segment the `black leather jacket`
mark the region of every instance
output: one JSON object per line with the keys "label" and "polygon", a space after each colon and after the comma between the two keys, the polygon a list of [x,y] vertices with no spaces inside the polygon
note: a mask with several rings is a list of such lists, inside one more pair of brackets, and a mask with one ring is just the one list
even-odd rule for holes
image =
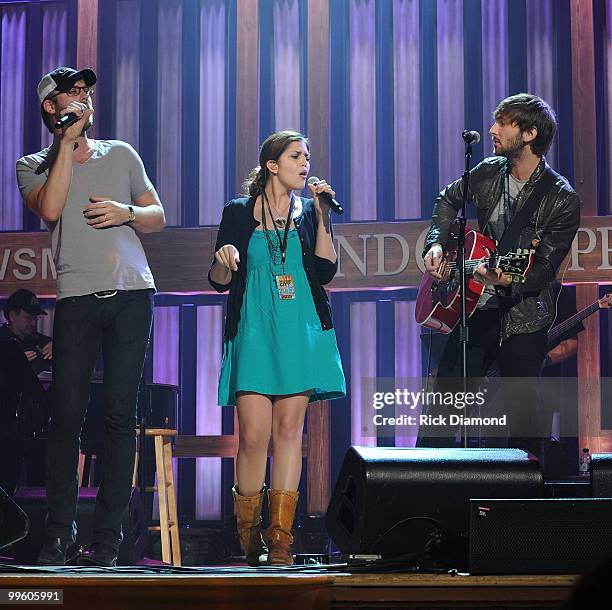
{"label": "black leather jacket", "polygon": [[[532,248],[532,240],[539,240],[533,265],[523,284],[513,284],[508,288],[497,287],[502,315],[501,341],[512,335],[531,333],[550,325],[554,317],[554,303],[551,285],[559,267],[569,250],[580,223],[580,201],[577,194],[563,177],[559,176],[554,186],[544,197],[530,220],[521,232],[516,248]],[[484,160],[471,171],[468,198],[476,207],[479,228],[483,233],[494,208],[502,198],[508,167],[507,159],[503,157],[492,157]],[[461,178],[448,186],[439,194],[434,207],[432,222],[425,241],[424,256],[434,242],[445,245],[449,229],[461,207],[463,192],[463,184]],[[536,169],[517,197],[516,205],[518,209],[531,193],[547,164],[543,157]]]}

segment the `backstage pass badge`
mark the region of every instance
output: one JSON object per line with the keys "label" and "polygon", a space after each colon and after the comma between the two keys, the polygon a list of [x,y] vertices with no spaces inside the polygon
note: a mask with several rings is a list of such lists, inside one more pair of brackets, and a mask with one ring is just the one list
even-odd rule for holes
{"label": "backstage pass badge", "polygon": [[275,275],[279,298],[282,300],[290,300],[295,298],[295,290],[294,283],[292,275],[284,274],[286,275]]}

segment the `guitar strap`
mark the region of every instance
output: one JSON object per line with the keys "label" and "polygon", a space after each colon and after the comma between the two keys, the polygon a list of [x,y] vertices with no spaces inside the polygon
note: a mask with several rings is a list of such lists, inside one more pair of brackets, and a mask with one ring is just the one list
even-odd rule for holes
{"label": "guitar strap", "polygon": [[544,196],[555,184],[559,176],[553,169],[547,166],[540,177],[537,181],[530,195],[514,216],[498,242],[497,251],[499,255],[505,255],[514,248],[522,230],[526,225]]}

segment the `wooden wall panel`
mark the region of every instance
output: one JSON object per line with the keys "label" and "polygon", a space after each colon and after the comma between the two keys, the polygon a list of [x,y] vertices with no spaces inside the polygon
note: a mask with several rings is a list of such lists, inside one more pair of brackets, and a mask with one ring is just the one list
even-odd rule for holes
{"label": "wooden wall panel", "polygon": [[329,79],[330,75],[329,58],[329,0],[308,0],[308,35],[307,42],[308,46],[307,105],[307,129],[313,155],[311,174],[329,180],[330,172],[329,158],[330,116],[330,86]]}
{"label": "wooden wall panel", "polygon": [[259,140],[259,2],[255,0],[237,0],[237,16],[236,31],[237,35],[236,58],[236,139],[235,145],[236,175],[236,194],[241,192],[241,184],[256,163]]}
{"label": "wooden wall panel", "polygon": [[[593,4],[582,0],[571,0],[572,78],[572,90],[577,93],[573,98],[574,181],[574,186],[582,199],[582,214],[597,216],[597,168],[594,35]],[[600,335],[600,316],[593,316],[585,322],[586,331],[580,335],[578,357],[579,394],[578,398],[580,447],[589,447],[592,453],[599,451],[601,438]],[[585,307],[599,297],[597,283],[577,287],[577,309]]]}

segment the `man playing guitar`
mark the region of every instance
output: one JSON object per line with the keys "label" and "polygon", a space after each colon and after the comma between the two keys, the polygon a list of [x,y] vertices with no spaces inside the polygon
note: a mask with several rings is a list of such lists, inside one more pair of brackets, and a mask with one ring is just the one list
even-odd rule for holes
{"label": "man playing guitar", "polygon": [[[471,171],[468,198],[476,206],[479,231],[498,243],[523,206],[534,211],[523,217],[524,226],[514,226],[511,234],[519,235],[510,246],[514,249],[536,250],[524,283],[515,282],[499,269],[489,270],[483,265],[473,275],[486,287],[469,322],[468,377],[481,377],[497,358],[503,377],[538,377],[547,349],[546,335],[555,311],[551,285],[558,269],[569,249],[580,223],[580,204],[578,196],[566,180],[551,169],[544,158],[556,131],[556,117],[549,105],[539,97],[528,94],[518,94],[502,100],[494,112],[494,122],[489,131],[493,141],[495,156],[486,158]],[[459,179],[449,185],[439,194],[434,207],[431,225],[425,241],[424,260],[426,270],[435,280],[444,281],[449,276],[444,254],[448,233],[462,204],[463,182]],[[507,405],[509,430],[509,445],[536,451],[538,434],[532,396],[513,396],[513,401]],[[459,387],[456,379],[462,375],[458,326],[451,333],[439,363],[437,385],[450,389]],[[452,446],[455,440],[452,434],[445,438],[420,438],[421,446]]]}

